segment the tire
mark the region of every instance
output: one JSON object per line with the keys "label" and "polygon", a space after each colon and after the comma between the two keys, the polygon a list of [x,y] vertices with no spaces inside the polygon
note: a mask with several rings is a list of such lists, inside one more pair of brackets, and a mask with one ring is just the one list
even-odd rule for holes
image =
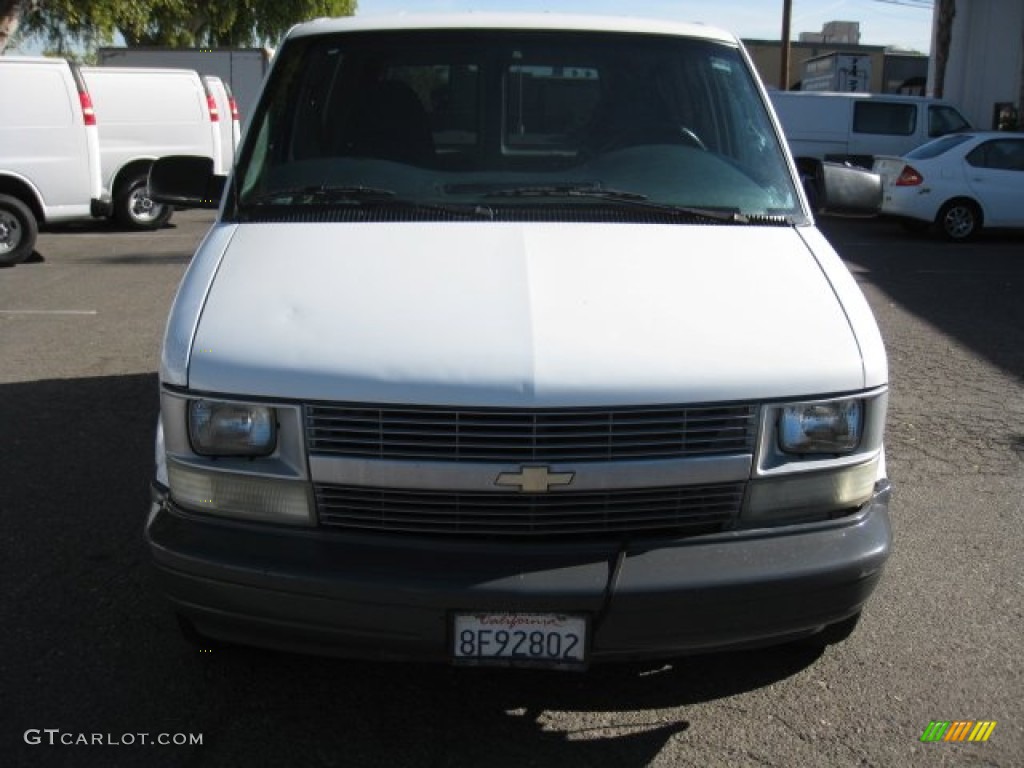
{"label": "tire", "polygon": [[0,266],[8,266],[24,262],[33,252],[38,232],[38,226],[34,215],[28,207],[17,198],[0,194]]}
{"label": "tire", "polygon": [[964,199],[958,199],[947,202],[940,210],[936,218],[936,226],[944,238],[953,242],[965,242],[975,237],[982,227],[982,214],[978,205],[972,201]]}
{"label": "tire", "polygon": [[148,172],[131,177],[120,189],[114,200],[114,218],[123,228],[143,231],[160,229],[171,217],[174,208],[167,205],[154,203],[148,196],[147,182]]}

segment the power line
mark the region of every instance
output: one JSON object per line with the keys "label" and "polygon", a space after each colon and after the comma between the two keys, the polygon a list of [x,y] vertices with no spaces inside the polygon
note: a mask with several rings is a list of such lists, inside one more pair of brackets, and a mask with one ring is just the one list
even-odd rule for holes
{"label": "power line", "polygon": [[934,0],[874,0],[872,1],[877,2],[906,7],[925,9],[934,9]]}

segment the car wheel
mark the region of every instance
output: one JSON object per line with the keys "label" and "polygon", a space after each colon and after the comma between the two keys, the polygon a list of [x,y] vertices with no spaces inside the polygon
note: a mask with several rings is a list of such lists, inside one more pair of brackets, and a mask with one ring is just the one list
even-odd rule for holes
{"label": "car wheel", "polygon": [[36,219],[30,209],[18,199],[7,195],[0,195],[0,266],[14,265],[27,259],[33,252],[38,231]]}
{"label": "car wheel", "polygon": [[982,226],[982,216],[980,208],[973,201],[960,199],[947,202],[942,208],[937,216],[936,223],[941,233],[947,240],[960,242],[968,240],[975,236]]}
{"label": "car wheel", "polygon": [[163,226],[171,217],[173,210],[171,206],[154,203],[148,194],[147,181],[148,174],[138,174],[124,184],[114,201],[114,218],[125,228],[136,230],[154,230]]}

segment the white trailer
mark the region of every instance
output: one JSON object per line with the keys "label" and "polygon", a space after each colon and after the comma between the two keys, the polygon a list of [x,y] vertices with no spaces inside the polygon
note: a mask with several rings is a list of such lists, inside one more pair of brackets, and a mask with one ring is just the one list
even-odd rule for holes
{"label": "white trailer", "polygon": [[870,91],[871,65],[870,57],[866,55],[835,52],[807,59],[804,63],[801,89],[805,91],[858,92],[866,93]]}

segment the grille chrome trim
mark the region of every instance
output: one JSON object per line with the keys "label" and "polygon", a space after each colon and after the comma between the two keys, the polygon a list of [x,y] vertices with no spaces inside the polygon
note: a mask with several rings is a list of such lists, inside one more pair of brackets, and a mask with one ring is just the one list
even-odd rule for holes
{"label": "grille chrome trim", "polygon": [[[516,488],[503,488],[494,484],[500,473],[519,471],[525,465],[503,463],[403,461],[313,455],[308,458],[312,482],[328,485],[367,486],[402,490],[489,491],[497,493],[517,493]],[[575,476],[570,487],[553,486],[548,493],[555,494],[571,491],[599,491],[691,485],[705,485],[741,481],[749,479],[753,462],[751,454],[679,459],[578,463],[574,464],[553,463],[548,465],[553,472],[573,471]]]}
{"label": "grille chrome trim", "polygon": [[475,538],[509,538],[606,537],[636,534],[686,536],[727,530],[738,514],[746,482],[607,492],[565,492],[540,494],[496,493],[454,493],[438,491],[408,491],[385,488],[316,484],[315,491],[319,523],[323,527],[361,532]]}
{"label": "grille chrome trim", "polygon": [[757,429],[757,406],[751,404],[620,408],[536,409],[454,409],[406,406],[351,404],[306,405],[305,410],[306,441],[310,454],[416,461],[475,462],[497,461],[506,463],[647,460],[752,453]]}

